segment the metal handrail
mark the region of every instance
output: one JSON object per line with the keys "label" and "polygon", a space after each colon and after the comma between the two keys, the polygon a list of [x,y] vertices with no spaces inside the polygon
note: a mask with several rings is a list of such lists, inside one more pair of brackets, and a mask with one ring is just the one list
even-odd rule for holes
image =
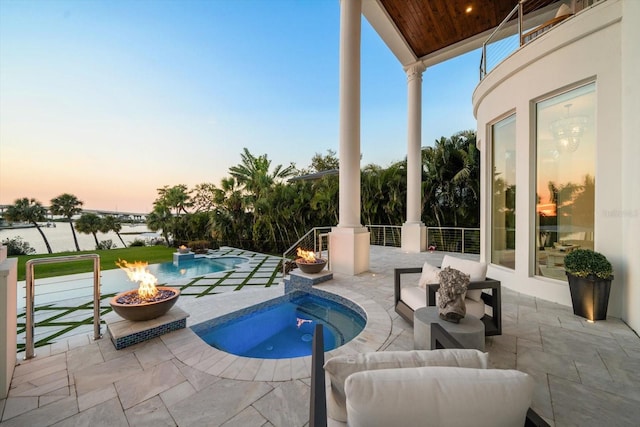
{"label": "metal handrail", "polygon": [[[306,233],[285,251],[283,253],[283,264],[282,268],[283,278],[286,274],[286,265],[285,261],[289,255],[293,253],[292,251],[298,247],[301,242],[308,239],[311,234],[313,234],[313,239],[312,239],[314,247],[317,242],[321,245],[322,243],[322,239],[319,238],[319,233],[325,233],[332,228],[326,225],[325,227],[315,227],[310,230]],[[317,251],[315,247],[312,249],[315,252],[322,251],[322,245]],[[329,250],[327,248],[327,253]]]}
{"label": "metal handrail", "polygon": [[94,259],[94,322],[94,339],[97,340],[102,337],[100,330],[100,256],[96,254],[83,254],[79,255],[32,259],[26,262],[25,266],[26,270],[26,323],[25,360],[35,357],[34,328],[34,311],[35,289],[34,283],[35,279],[34,273],[35,265],[48,264],[78,261]]}

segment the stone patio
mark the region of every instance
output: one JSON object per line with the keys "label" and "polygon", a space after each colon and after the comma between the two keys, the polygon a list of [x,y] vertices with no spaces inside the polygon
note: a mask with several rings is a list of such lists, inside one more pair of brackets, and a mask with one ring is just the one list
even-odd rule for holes
{"label": "stone patio", "polygon": [[[93,342],[86,332],[39,348],[34,359],[23,361],[21,355],[14,374],[9,397],[0,401],[1,426],[205,426],[306,426],[308,419],[310,358],[274,360],[249,359],[227,354],[206,345],[188,327],[118,351],[107,337]],[[593,324],[573,315],[570,308],[503,289],[503,336],[487,337],[486,344],[492,368],[515,368],[533,375],[537,384],[532,407],[553,426],[636,426],[640,417],[640,338],[620,320],[613,318]],[[420,266],[427,258],[437,265],[444,253],[403,254],[400,249],[372,246],[371,251],[371,271],[354,277],[335,274],[333,280],[317,285],[322,289],[340,294],[359,303],[368,313],[369,321],[363,333],[350,343],[333,351],[327,356],[364,351],[405,350],[413,348],[413,328],[393,312],[393,267]],[[180,299],[177,305],[190,314],[187,326],[281,295],[284,287],[280,285],[247,287],[237,291]]]}

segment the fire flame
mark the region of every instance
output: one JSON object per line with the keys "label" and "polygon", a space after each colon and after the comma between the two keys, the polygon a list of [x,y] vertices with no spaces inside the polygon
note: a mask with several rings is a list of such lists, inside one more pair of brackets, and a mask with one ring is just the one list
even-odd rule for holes
{"label": "fire flame", "polygon": [[154,275],[149,272],[147,268],[148,264],[147,262],[138,261],[131,263],[124,260],[117,260],[116,265],[125,271],[132,282],[139,282],[138,296],[143,299],[149,299],[154,297],[158,291],[156,287],[157,279]]}
{"label": "fire flame", "polygon": [[184,245],[182,245],[178,247],[180,248],[178,249],[182,250],[186,250],[188,248]]}
{"label": "fire flame", "polygon": [[302,259],[305,263],[315,263],[316,261],[315,253],[312,251],[306,251],[300,248],[297,248],[297,256]]}

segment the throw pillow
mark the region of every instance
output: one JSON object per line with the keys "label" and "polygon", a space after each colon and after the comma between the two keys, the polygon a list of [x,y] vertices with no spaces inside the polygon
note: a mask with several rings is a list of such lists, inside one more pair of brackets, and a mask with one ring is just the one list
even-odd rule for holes
{"label": "throw pillow", "polygon": [[337,356],[330,359],[325,363],[324,368],[327,378],[327,406],[328,416],[336,421],[347,422],[346,399],[344,388],[345,381],[353,373],[362,371],[395,368],[404,368],[428,366],[447,366],[486,369],[488,362],[488,353],[484,353],[474,349],[442,349],[434,350],[391,351],[364,353],[353,355]]}
{"label": "throw pillow", "polygon": [[425,262],[422,268],[422,271],[419,283],[419,287],[425,289],[427,285],[434,284],[439,284],[439,274],[441,269],[432,265],[427,262]]}
{"label": "throw pillow", "polygon": [[464,300],[468,285],[470,276],[450,267],[445,267],[440,274],[440,286],[438,289],[438,302],[439,316],[444,320],[456,323],[466,315],[466,310]]}

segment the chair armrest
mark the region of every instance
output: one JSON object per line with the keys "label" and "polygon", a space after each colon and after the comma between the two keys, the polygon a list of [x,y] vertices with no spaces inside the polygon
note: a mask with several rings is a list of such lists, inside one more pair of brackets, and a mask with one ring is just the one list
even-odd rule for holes
{"label": "chair armrest", "polygon": [[313,337],[312,346],[312,360],[310,402],[309,423],[309,427],[327,427],[327,421],[326,396],[324,365],[324,351],[323,328],[322,324],[316,324]]}
{"label": "chair armrest", "polygon": [[394,305],[397,304],[400,299],[401,281],[401,274],[407,274],[411,273],[413,274],[422,272],[422,267],[412,267],[410,268],[396,268],[394,271]]}

